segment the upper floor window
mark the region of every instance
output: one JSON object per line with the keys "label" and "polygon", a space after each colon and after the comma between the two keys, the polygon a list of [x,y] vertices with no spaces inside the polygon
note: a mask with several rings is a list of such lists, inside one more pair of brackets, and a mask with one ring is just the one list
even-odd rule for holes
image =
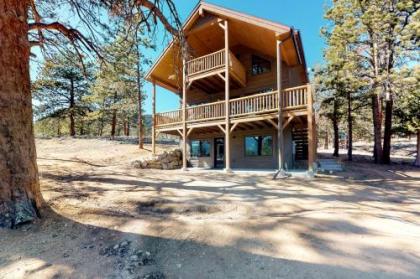
{"label": "upper floor window", "polygon": [[271,63],[270,61],[255,55],[252,55],[252,75],[257,75],[270,72],[271,70]]}

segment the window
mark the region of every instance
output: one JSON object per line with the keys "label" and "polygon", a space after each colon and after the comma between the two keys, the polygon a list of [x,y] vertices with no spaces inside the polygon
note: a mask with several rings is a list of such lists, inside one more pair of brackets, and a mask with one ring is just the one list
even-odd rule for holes
{"label": "window", "polygon": [[252,55],[252,75],[257,75],[270,72],[271,70],[271,62],[268,60],[267,60],[255,55]]}
{"label": "window", "polygon": [[191,157],[210,157],[210,152],[211,148],[210,143],[208,140],[192,140],[191,143]]}
{"label": "window", "polygon": [[245,156],[271,156],[272,154],[273,149],[272,145],[273,141],[272,140],[272,136],[246,136],[245,139]]}

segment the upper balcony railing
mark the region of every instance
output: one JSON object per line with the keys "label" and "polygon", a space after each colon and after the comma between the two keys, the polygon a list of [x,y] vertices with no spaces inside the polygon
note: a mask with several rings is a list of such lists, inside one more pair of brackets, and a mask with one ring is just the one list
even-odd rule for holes
{"label": "upper balcony railing", "polygon": [[[207,74],[217,73],[224,69],[226,61],[225,56],[225,49],[223,49],[191,60],[186,62],[187,76],[191,79],[196,79],[201,78]],[[239,60],[235,56],[230,50],[229,53],[229,65],[231,72],[232,77],[237,80],[244,86],[246,82],[246,73],[245,69]]]}
{"label": "upper balcony railing", "polygon": [[187,61],[187,75],[190,76],[196,75],[217,69],[221,68],[225,66],[225,50],[223,49],[216,52],[196,58],[189,61]]}
{"label": "upper balcony railing", "polygon": [[[232,118],[245,117],[253,115],[276,112],[278,109],[279,100],[277,91],[271,91],[273,92],[261,93],[229,100],[229,117]],[[186,108],[186,122],[189,123],[218,120],[225,118],[225,101],[218,101],[215,102],[193,106]],[[301,86],[292,88],[288,88],[282,91],[281,97],[283,110],[292,110],[305,109],[308,104],[308,85]],[[170,111],[172,112],[159,113],[155,115],[156,126],[169,126],[182,123],[182,110]]]}

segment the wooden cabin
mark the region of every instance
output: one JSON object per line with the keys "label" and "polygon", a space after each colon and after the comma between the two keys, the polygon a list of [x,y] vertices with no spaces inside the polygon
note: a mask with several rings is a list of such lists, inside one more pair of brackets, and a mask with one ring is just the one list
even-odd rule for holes
{"label": "wooden cabin", "polygon": [[[229,172],[232,168],[249,169],[271,169],[288,170],[302,168],[312,171],[315,158],[315,126],[312,102],[312,91],[308,81],[303,48],[299,32],[288,26],[248,15],[211,4],[200,2],[190,15],[183,27],[186,42],[181,50],[179,42],[174,41],[169,45],[152,67],[146,77],[153,85],[153,119],[152,148],[155,153],[155,138],[158,133],[166,133],[180,136],[184,156],[183,167],[222,168]],[[155,112],[156,86],[161,86],[180,96],[181,104],[178,110],[166,112]]]}

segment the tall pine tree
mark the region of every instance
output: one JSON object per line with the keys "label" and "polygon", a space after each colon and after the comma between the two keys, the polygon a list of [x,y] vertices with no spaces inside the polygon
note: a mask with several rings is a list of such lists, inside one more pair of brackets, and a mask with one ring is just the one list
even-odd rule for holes
{"label": "tall pine tree", "polygon": [[[327,26],[325,30],[327,37],[328,51],[340,53],[336,46],[346,51],[345,60],[340,69],[343,69],[357,58],[358,64],[352,71],[365,83],[364,91],[370,100],[372,111],[374,142],[374,157],[376,163],[390,163],[393,104],[397,93],[396,86],[396,81],[400,79],[399,74],[399,69],[410,61],[418,59],[415,51],[418,46],[418,30],[416,26],[419,15],[419,3],[411,0],[334,0],[331,7],[326,13],[325,17],[330,21],[331,25]],[[350,80],[346,82],[352,84]]]}
{"label": "tall pine tree", "polygon": [[32,85],[33,95],[35,106],[35,115],[38,119],[55,118],[61,119],[68,118],[69,124],[69,136],[76,136],[76,121],[87,114],[89,108],[85,98],[90,94],[89,88],[92,81],[93,72],[91,63],[84,64],[88,66],[83,68],[79,62],[75,53],[69,51],[66,53],[56,53],[44,62],[40,72],[36,80]]}

